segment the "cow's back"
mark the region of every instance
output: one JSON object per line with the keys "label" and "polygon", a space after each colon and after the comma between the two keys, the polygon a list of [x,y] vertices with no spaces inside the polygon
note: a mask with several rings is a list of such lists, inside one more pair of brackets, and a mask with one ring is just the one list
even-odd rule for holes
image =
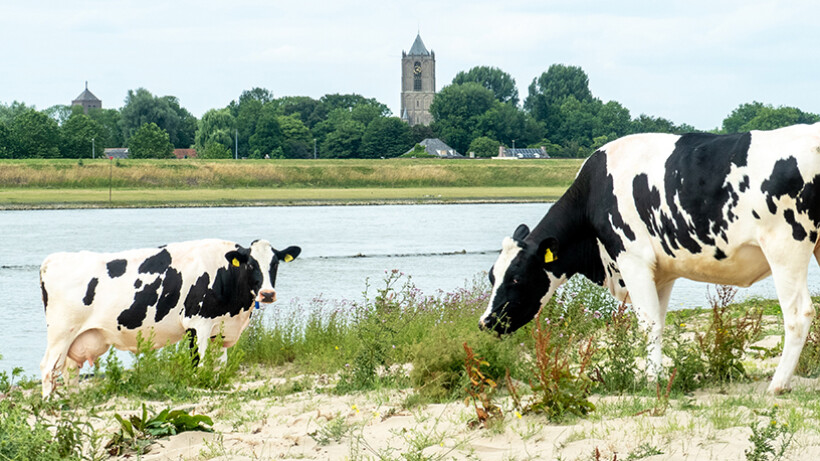
{"label": "cow's back", "polygon": [[[817,230],[820,225],[820,124],[793,126],[771,131],[756,131],[731,135],[693,134],[684,135],[654,134],[632,135],[610,143],[601,149],[606,158],[606,167],[617,208],[625,224],[618,231],[625,249],[657,265],[658,277],[673,279],[681,276],[697,280],[746,286],[768,275],[769,268],[759,245],[760,239],[788,225],[794,238],[817,240]],[[610,217],[599,218],[600,224],[612,226],[612,210],[606,210]]]}

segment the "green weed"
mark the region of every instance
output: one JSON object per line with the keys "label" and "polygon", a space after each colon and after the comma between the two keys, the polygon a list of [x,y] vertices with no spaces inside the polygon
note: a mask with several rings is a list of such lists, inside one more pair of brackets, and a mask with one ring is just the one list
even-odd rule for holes
{"label": "green weed", "polygon": [[126,419],[116,412],[114,416],[120,425],[119,430],[106,445],[107,452],[113,456],[117,456],[132,452],[142,454],[147,452],[151,443],[156,439],[169,436],[188,431],[197,431],[212,432],[213,421],[207,415],[191,415],[187,412],[182,410],[171,410],[167,408],[149,417],[147,407],[143,402],[141,415],[134,415]]}
{"label": "green weed", "polygon": [[767,417],[769,421],[760,423],[756,422],[750,425],[752,433],[749,439],[753,446],[744,451],[747,461],[771,461],[783,459],[794,438],[794,432],[787,423],[778,421],[778,408],[776,405],[763,415]]}

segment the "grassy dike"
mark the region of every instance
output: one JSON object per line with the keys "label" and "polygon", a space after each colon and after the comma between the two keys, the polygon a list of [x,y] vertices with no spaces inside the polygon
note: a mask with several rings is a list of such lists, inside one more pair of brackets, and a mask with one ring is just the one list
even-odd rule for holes
{"label": "grassy dike", "polygon": [[395,203],[518,201],[551,201],[560,196],[573,180],[582,160],[559,159],[544,161],[506,160],[449,160],[427,159],[323,160],[71,160],[0,160],[0,208],[121,207],[157,206],[226,206],[359,203]]}

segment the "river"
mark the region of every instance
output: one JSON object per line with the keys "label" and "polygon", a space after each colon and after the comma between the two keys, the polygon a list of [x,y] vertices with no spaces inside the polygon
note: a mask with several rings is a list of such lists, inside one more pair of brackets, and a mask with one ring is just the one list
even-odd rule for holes
{"label": "river", "polygon": [[[142,247],[155,247],[169,242],[205,238],[221,238],[247,245],[257,238],[268,239],[277,249],[299,244],[303,251],[297,260],[280,266],[277,284],[278,302],[266,309],[286,309],[293,306],[309,305],[309,300],[319,296],[332,300],[360,300],[368,278],[373,286],[383,279],[386,270],[396,269],[410,276],[417,287],[427,294],[452,290],[468,285],[494,262],[502,240],[522,222],[534,227],[545,213],[549,204],[531,204],[384,205],[375,206],[188,208],[0,211],[0,288],[3,294],[0,304],[0,329],[4,337],[0,344],[0,372],[22,366],[25,374],[39,376],[39,362],[45,349],[46,330],[38,278],[39,264],[51,252],[87,250],[109,252]],[[670,305],[671,309],[704,305],[707,284],[680,280],[675,287]],[[742,296],[776,297],[770,278],[740,292]],[[820,288],[820,270],[812,263],[810,271],[810,290]]]}

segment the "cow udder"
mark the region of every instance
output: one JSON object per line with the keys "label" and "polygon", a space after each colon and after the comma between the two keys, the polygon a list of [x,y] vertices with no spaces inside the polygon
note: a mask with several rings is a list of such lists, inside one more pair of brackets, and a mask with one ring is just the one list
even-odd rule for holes
{"label": "cow udder", "polygon": [[106,341],[104,336],[100,330],[96,329],[92,329],[84,332],[75,339],[71,345],[68,352],[68,357],[81,365],[86,361],[92,366],[94,361],[108,350],[110,346]]}

